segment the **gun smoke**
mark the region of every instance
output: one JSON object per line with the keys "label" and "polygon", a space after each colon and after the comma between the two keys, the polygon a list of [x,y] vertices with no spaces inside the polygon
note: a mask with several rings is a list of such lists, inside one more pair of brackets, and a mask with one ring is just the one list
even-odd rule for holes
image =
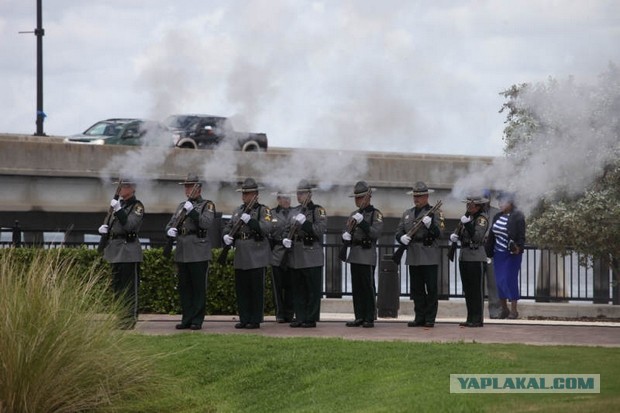
{"label": "gun smoke", "polygon": [[466,176],[458,180],[453,191],[453,196],[462,197],[470,193],[480,192],[483,188],[515,192],[521,209],[528,213],[543,199],[553,200],[559,197],[571,197],[580,195],[604,172],[604,168],[620,159],[620,123],[617,104],[620,99],[620,70],[611,64],[609,71],[601,75],[597,84],[578,85],[573,78],[561,81],[551,81],[547,84],[539,83],[523,89],[516,101],[517,108],[525,110],[536,123],[535,132],[530,136],[525,126],[513,133],[520,140],[509,155],[498,159],[490,166],[473,170]]}

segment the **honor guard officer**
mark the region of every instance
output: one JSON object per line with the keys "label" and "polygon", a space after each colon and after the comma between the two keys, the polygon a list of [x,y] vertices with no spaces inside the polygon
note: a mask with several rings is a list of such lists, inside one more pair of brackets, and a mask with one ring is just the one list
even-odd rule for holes
{"label": "honor guard officer", "polygon": [[140,265],[143,259],[143,254],[138,235],[144,216],[144,205],[135,197],[136,183],[130,180],[122,180],[118,199],[112,199],[110,203],[111,210],[113,210],[113,217],[109,225],[105,224],[99,227],[98,232],[103,235],[109,233],[108,242],[104,250],[104,259],[112,265],[112,287],[116,297],[124,302],[126,311],[123,316],[122,327],[129,329],[134,327],[138,317],[138,296]]}
{"label": "honor guard officer", "polygon": [[[266,268],[270,263],[271,251],[268,236],[271,229],[271,210],[258,202],[259,189],[261,189],[253,178],[247,178],[237,191],[241,193],[243,204],[232,213],[231,219],[224,228],[223,242],[227,245],[235,245],[234,263],[236,296],[240,322],[236,324],[235,328],[255,329],[260,328],[260,324],[263,320],[264,304],[264,280]],[[241,224],[236,232],[232,234],[232,228],[241,220]]]}
{"label": "honor guard officer", "polygon": [[[174,256],[178,271],[178,287],[182,311],[181,323],[176,325],[176,329],[187,329],[200,330],[204,321],[206,306],[207,277],[209,262],[212,258],[211,244],[208,232],[213,230],[216,210],[213,201],[203,199],[201,195],[202,183],[197,175],[188,174],[187,178],[179,184],[184,186],[184,192],[187,199],[179,204],[174,214],[166,226],[166,235],[177,240]],[[183,210],[185,215],[183,220],[178,219]]]}
{"label": "honor guard officer", "polygon": [[285,248],[290,250],[286,257],[288,266],[292,269],[293,277],[294,305],[296,319],[289,326],[294,327],[314,328],[319,320],[322,289],[322,268],[324,264],[324,256],[322,240],[327,228],[327,216],[324,208],[312,202],[312,190],[316,189],[307,180],[302,179],[297,186],[297,199],[300,204],[291,210],[292,222],[289,220],[289,227],[294,225],[295,231],[287,230],[287,236],[293,234],[292,238],[284,238],[282,242]]}
{"label": "honor guard officer", "polygon": [[[491,319],[498,319],[502,317],[502,305],[499,298],[492,258],[487,256],[487,261],[484,267],[484,276],[488,300],[487,308]],[[492,218],[500,211],[497,207],[491,205],[491,190],[483,190],[483,196],[489,200],[482,208],[492,222]],[[485,238],[485,243],[489,236],[492,226],[493,225],[489,224]]]}
{"label": "honor guard officer", "polygon": [[345,231],[342,236],[343,242],[350,244],[350,251],[345,261],[350,263],[351,271],[352,292],[355,320],[346,323],[347,328],[360,326],[368,328],[373,327],[376,314],[376,293],[374,275],[377,258],[377,240],[380,236],[383,228],[383,217],[380,211],[370,204],[372,192],[372,188],[364,181],[360,181],[355,184],[353,194],[349,195],[355,199],[356,210],[351,213]]}
{"label": "honor guard officer", "polygon": [[281,265],[285,255],[285,248],[282,244],[282,240],[286,237],[285,231],[291,217],[290,208],[291,201],[290,194],[282,192],[276,192],[278,206],[271,210],[272,216],[272,228],[270,237],[272,246],[271,267],[272,265],[272,278],[274,300],[276,307],[276,321],[279,323],[288,323],[292,322],[294,317],[292,279],[292,274],[290,268],[286,265]]}
{"label": "honor guard officer", "polygon": [[466,322],[458,324],[463,327],[483,327],[483,307],[484,294],[483,285],[483,273],[487,258],[484,246],[484,241],[489,223],[484,207],[489,200],[480,196],[471,196],[466,199],[467,209],[465,214],[460,218],[461,229],[450,235],[450,242],[456,242],[460,240],[461,244],[459,259],[459,269],[466,302],[467,314]]}
{"label": "honor guard officer", "polygon": [[[438,306],[438,286],[437,279],[440,260],[440,251],[437,240],[440,236],[443,223],[440,217],[434,214],[425,217],[426,212],[433,207],[428,203],[429,194],[435,191],[428,188],[424,182],[419,181],[414,184],[413,190],[406,193],[413,196],[414,207],[404,211],[397,227],[395,237],[398,242],[407,246],[407,254],[406,263],[409,267],[411,290],[414,305],[415,319],[408,323],[408,327],[434,327]],[[421,218],[423,224],[412,238],[406,234],[416,223]]]}

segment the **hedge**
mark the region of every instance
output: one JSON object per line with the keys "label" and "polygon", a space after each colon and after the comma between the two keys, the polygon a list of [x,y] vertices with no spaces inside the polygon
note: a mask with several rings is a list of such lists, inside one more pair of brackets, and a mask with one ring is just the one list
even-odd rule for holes
{"label": "hedge", "polygon": [[[176,266],[173,260],[163,257],[162,248],[151,248],[144,251],[144,260],[141,266],[141,279],[139,291],[139,313],[179,314],[181,310],[177,290]],[[207,283],[207,315],[232,315],[237,314],[233,262],[234,252],[230,251],[228,258],[228,265],[222,266],[215,261],[210,262]],[[61,254],[73,259],[76,265],[84,268],[84,272],[92,266],[101,266],[111,281],[111,267],[96,250],[79,247],[77,248],[62,248]],[[269,266],[265,279],[265,314],[274,314],[271,278],[271,270]],[[25,263],[31,262],[35,248],[18,248],[15,252],[21,257]],[[213,249],[213,256],[218,257],[222,249]],[[8,249],[0,249],[1,260]]]}

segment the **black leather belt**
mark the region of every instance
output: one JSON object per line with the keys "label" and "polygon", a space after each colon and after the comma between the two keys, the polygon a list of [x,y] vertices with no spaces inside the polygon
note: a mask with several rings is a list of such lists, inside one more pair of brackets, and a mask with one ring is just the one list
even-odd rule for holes
{"label": "black leather belt", "polygon": [[235,238],[242,240],[254,239],[254,236],[250,234],[244,233],[239,233]]}
{"label": "black leather belt", "polygon": [[192,235],[197,234],[197,231],[193,230],[189,230],[185,228],[182,228],[181,231],[181,235]]}

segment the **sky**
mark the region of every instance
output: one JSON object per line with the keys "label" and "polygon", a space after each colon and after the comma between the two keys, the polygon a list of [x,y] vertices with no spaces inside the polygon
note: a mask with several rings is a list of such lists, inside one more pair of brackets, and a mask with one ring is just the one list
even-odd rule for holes
{"label": "sky", "polygon": [[[232,117],[237,130],[267,133],[271,147],[486,156],[502,156],[505,114],[498,113],[505,100],[499,93],[514,84],[543,82],[550,77],[590,82],[612,62],[620,65],[620,2],[613,0],[426,1],[374,0],[285,1],[281,0],[109,0],[103,1],[43,0],[45,134],[62,136],[79,133],[98,120],[115,117],[135,117],[159,120],[176,113],[202,113]],[[36,0],[0,0],[0,133],[34,133],[36,129],[36,37],[31,32],[36,26]]]}

